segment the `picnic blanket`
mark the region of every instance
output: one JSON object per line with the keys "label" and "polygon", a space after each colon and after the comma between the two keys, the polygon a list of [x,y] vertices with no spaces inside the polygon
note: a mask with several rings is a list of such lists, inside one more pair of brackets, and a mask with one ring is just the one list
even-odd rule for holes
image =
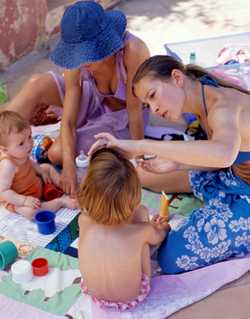
{"label": "picnic blanket", "polygon": [[[79,281],[80,276],[77,259],[42,248],[37,248],[27,257],[30,261],[37,256],[47,257],[51,269],[49,275],[25,286],[18,285],[12,282],[10,274],[0,271],[0,294],[4,294],[0,299],[0,313],[3,318],[19,318],[21,313],[25,318],[59,318],[63,316],[69,318],[99,319],[112,318],[122,319],[153,318],[162,319],[187,306],[209,295],[225,284],[240,277],[250,269],[249,258],[229,261],[191,272],[179,275],[165,276],[166,275],[157,276],[152,279],[152,290],[149,296],[144,302],[131,312],[119,313],[105,311],[94,305],[89,297],[82,294],[80,290]],[[65,251],[57,247],[64,247],[64,242],[71,242],[74,238],[67,233],[51,245],[63,231],[63,227],[58,228],[54,238],[46,237],[46,243],[44,238],[36,240],[36,234],[35,225],[28,221],[29,226],[24,230],[26,222],[21,221],[22,217],[13,214],[6,222],[5,235],[34,243],[41,246],[46,246],[52,249]],[[175,223],[189,215],[194,209],[202,206],[201,202],[191,195],[180,194],[173,199],[170,206],[171,224],[173,228]],[[154,214],[159,211],[160,195],[143,189],[142,203],[150,208],[150,213]],[[55,124],[51,132],[37,128],[33,131],[33,135],[43,133],[56,136],[59,124]],[[61,215],[69,215],[73,212],[68,210]],[[72,230],[77,237],[76,223]],[[21,224],[23,229],[22,236],[18,229]],[[71,223],[66,222],[64,230]],[[72,219],[77,221],[77,213]],[[0,228],[4,218],[0,219]],[[57,214],[58,219],[60,215],[60,210]],[[62,224],[58,221],[58,225]]]}
{"label": "picnic blanket", "polygon": [[56,221],[56,230],[53,234],[47,235],[43,235],[38,232],[36,223],[29,220],[18,214],[11,213],[2,206],[0,206],[0,235],[5,237],[9,239],[13,239],[18,240],[26,244],[31,244],[35,246],[47,247],[56,251],[65,251],[72,242],[78,235],[78,218],[79,210],[72,210],[65,208],[60,209],[56,214],[55,223]]}
{"label": "picnic blanket", "polygon": [[250,270],[250,255],[244,258],[231,260],[193,271],[177,275],[167,275],[155,276],[152,280],[152,288],[150,294],[143,303],[138,306],[132,311],[128,311],[121,313],[104,310],[93,304],[90,297],[83,294],[80,289],[80,273],[78,267],[78,259],[43,248],[36,248],[24,259],[32,260],[37,257],[44,257],[48,259],[50,270],[47,276],[34,278],[30,283],[24,284],[17,284],[12,281],[10,273],[6,271],[0,271],[0,294],[3,295],[0,299],[0,309],[1,318],[19,319],[20,315],[26,318],[38,318],[45,319],[60,318],[64,317],[76,319],[147,319],[151,318],[163,319],[182,308],[206,297],[224,285],[240,277]]}
{"label": "picnic blanket", "polygon": [[[78,229],[77,218],[79,212],[77,210],[61,209],[56,213],[56,222],[57,228],[55,233],[45,236],[38,233],[35,224],[17,214],[10,213],[4,208],[0,206],[0,234],[10,239],[17,239],[27,244],[33,243],[36,246],[46,247],[58,251],[64,252],[78,236]],[[170,208],[170,212],[176,216],[187,216],[192,210],[201,206],[201,202],[193,197],[192,195],[180,194],[172,201]],[[159,212],[160,194],[154,193],[143,189],[142,198],[142,203],[149,207],[152,215]],[[32,127],[32,134],[34,138],[43,135],[47,135],[54,138],[59,134],[60,122],[59,123],[54,124]],[[177,218],[176,217],[172,223],[176,223]],[[172,132],[168,130],[167,133]]]}
{"label": "picnic blanket", "polygon": [[[199,208],[204,204],[196,198],[191,194],[167,194],[168,197],[171,201],[169,208],[170,216],[170,224],[173,230],[183,221],[184,217],[185,218],[195,209]],[[149,208],[150,215],[152,216],[159,213],[160,207],[160,198],[161,194],[150,191],[146,189],[142,189],[142,198],[141,203]],[[74,242],[73,241],[65,252],[67,254],[74,257],[78,256],[77,246],[78,244],[78,237]]]}

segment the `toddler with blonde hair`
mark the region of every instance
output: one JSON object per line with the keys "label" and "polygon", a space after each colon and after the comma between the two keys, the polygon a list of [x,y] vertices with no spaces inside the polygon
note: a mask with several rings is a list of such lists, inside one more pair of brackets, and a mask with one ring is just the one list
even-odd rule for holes
{"label": "toddler with blonde hair", "polygon": [[80,186],[78,197],[80,207],[82,211],[79,218],[80,235],[79,240],[79,259],[80,269],[83,278],[82,283],[83,292],[91,295],[93,300],[102,306],[115,308],[122,311],[134,307],[148,295],[150,288],[151,267],[149,246],[161,244],[169,228],[167,220],[158,215],[150,223],[147,208],[140,205],[141,197],[141,185],[133,164],[117,152],[111,149],[102,149],[97,151],[92,155],[86,175]]}
{"label": "toddler with blonde hair", "polygon": [[77,207],[77,201],[67,196],[63,196],[49,201],[42,201],[43,187],[44,183],[52,183],[60,188],[60,174],[51,165],[47,164],[39,165],[29,158],[32,149],[33,143],[31,132],[31,128],[27,120],[25,120],[17,113],[10,111],[2,111],[0,114],[0,202],[9,210],[20,214],[27,218],[31,219],[37,210],[43,210],[43,209],[55,211],[63,207],[71,208],[73,209]]}

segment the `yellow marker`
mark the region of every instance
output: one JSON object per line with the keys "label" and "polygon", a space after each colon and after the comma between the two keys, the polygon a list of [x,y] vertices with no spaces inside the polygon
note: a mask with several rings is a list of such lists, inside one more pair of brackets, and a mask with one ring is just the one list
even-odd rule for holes
{"label": "yellow marker", "polygon": [[160,216],[163,217],[167,218],[168,220],[169,216],[169,201],[165,193],[162,190],[162,194],[160,200]]}

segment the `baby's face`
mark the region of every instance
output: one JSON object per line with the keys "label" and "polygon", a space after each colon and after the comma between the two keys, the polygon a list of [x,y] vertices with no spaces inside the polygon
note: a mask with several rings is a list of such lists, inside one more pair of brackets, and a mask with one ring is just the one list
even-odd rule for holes
{"label": "baby's face", "polygon": [[25,158],[29,156],[31,152],[33,144],[33,141],[30,128],[28,128],[18,133],[11,133],[8,138],[8,142],[6,147],[8,155],[12,156],[19,159]]}

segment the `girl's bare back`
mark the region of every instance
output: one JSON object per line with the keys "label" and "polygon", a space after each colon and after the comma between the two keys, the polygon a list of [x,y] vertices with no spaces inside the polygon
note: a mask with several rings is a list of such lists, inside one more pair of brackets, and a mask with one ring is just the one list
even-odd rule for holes
{"label": "girl's bare back", "polygon": [[87,288],[90,294],[100,299],[123,302],[127,302],[136,298],[139,294],[142,276],[143,273],[149,276],[151,276],[149,246],[146,242],[145,232],[147,223],[127,224],[112,226],[97,224],[84,214],[81,214],[79,221],[80,230],[79,249],[79,262],[84,284]]}

